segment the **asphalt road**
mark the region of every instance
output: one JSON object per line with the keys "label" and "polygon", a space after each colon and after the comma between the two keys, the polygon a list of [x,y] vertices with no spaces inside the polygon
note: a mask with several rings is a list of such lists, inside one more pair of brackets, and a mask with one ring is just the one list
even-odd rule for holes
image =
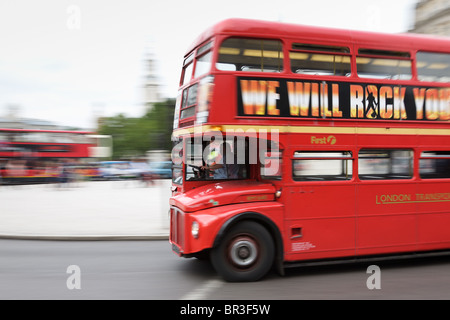
{"label": "asphalt road", "polygon": [[272,273],[261,281],[253,283],[225,283],[218,278],[208,261],[178,258],[171,250],[168,241],[48,241],[0,240],[0,300],[54,299],[149,300],[267,300],[320,300],[427,299],[450,299],[450,257],[443,257],[395,262],[385,262],[377,264],[380,269],[379,279],[380,289],[368,289],[367,282],[372,273],[367,273],[368,264],[359,264],[288,269],[284,278]]}

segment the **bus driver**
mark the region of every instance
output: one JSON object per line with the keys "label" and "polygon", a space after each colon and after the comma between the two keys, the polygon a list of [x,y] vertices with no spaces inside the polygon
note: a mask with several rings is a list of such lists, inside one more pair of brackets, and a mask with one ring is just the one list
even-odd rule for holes
{"label": "bus driver", "polygon": [[[202,170],[208,170],[213,171],[213,176],[215,180],[222,179],[237,179],[238,177],[239,166],[233,163],[227,164],[225,159],[234,159],[234,157],[229,144],[224,142],[219,145],[215,144],[213,139],[208,147],[210,150],[206,162],[206,166],[201,167]],[[225,156],[228,155],[228,158]]]}

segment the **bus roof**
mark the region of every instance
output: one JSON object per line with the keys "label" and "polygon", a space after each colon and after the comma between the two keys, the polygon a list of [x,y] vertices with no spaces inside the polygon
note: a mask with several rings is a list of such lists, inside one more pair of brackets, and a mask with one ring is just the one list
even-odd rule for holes
{"label": "bus roof", "polygon": [[330,28],[301,25],[288,23],[264,21],[248,19],[232,18],[217,23],[207,29],[201,34],[196,39],[187,52],[186,56],[190,54],[197,46],[215,35],[238,35],[246,37],[254,37],[296,39],[304,41],[310,40],[313,43],[317,43],[319,38],[321,42],[348,43],[358,44],[362,46],[378,48],[381,47],[411,50],[421,50],[441,52],[450,52],[450,38],[444,37],[406,33],[396,34],[380,33]]}

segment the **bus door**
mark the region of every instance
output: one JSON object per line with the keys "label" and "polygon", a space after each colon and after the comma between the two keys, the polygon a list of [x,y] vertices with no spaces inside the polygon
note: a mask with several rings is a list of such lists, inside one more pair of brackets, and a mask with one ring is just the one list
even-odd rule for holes
{"label": "bus door", "polygon": [[355,252],[355,206],[354,202],[356,189],[353,177],[353,156],[351,151],[303,151],[299,148],[290,150],[290,161],[292,181],[283,193],[286,197],[286,260],[318,259],[336,257],[353,256]]}
{"label": "bus door", "polygon": [[360,149],[358,159],[358,173],[360,182],[357,191],[357,241],[358,255],[390,253],[413,250],[416,248],[417,230],[417,224],[416,203],[412,200],[416,193],[417,184],[413,179],[413,151],[404,149]]}

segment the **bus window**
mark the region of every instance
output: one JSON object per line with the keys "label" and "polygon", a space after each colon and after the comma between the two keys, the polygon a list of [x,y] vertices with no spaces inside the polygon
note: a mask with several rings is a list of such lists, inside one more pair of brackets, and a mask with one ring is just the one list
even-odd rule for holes
{"label": "bus window", "polygon": [[417,63],[418,79],[422,81],[450,82],[450,54],[422,52],[417,52]]}
{"label": "bus window", "polygon": [[219,57],[216,66],[217,69],[223,71],[265,72],[279,72],[283,71],[283,50],[281,41],[275,40],[254,39],[234,38],[229,38],[223,42],[219,50]]}
{"label": "bus window", "polygon": [[180,138],[176,138],[171,142],[173,142],[172,155],[171,153],[172,165],[172,182],[175,184],[182,185],[183,181],[182,169],[183,163],[183,140]]}
{"label": "bus window", "polygon": [[189,83],[191,79],[193,70],[193,54],[186,58],[183,65],[183,73],[181,86],[182,85]]}
{"label": "bus window", "polygon": [[336,152],[316,152],[300,151],[294,153],[293,168],[293,179],[296,181],[343,181],[352,179],[353,165],[353,160],[352,153],[348,151]]}
{"label": "bus window", "polygon": [[397,80],[410,80],[412,77],[412,64],[409,53],[405,52],[386,51],[382,50],[359,49],[357,58],[356,59],[358,76],[361,78],[388,79]]}
{"label": "bus window", "polygon": [[249,154],[249,146],[248,141],[241,141],[245,144],[236,141],[230,142],[231,140],[216,142],[214,138],[209,141],[196,141],[196,137],[188,140],[186,144],[187,155],[186,156],[186,181],[193,181],[218,180],[226,180],[247,179],[248,177]]}
{"label": "bus window", "polygon": [[438,151],[436,152],[422,152],[420,159],[420,167],[419,171],[421,179],[429,179],[450,178],[450,151]]}
{"label": "bus window", "polygon": [[181,110],[180,119],[181,120],[195,116],[195,108],[197,101],[197,90],[198,84],[196,84],[191,86],[183,91]]}
{"label": "bus window", "polygon": [[374,150],[364,149],[359,152],[359,178],[362,180],[385,180],[408,179],[413,177],[413,150]]}
{"label": "bus window", "polygon": [[341,47],[318,45],[293,44],[292,48],[296,51],[291,51],[289,55],[291,67],[291,71],[298,74],[318,75],[335,76],[351,76],[351,58],[349,54],[349,49],[345,47]]}
{"label": "bus window", "polygon": [[211,65],[212,56],[212,52],[211,51],[207,53],[198,58],[197,59],[195,72],[194,77],[196,78],[201,76],[205,74],[210,71]]}
{"label": "bus window", "polygon": [[211,68],[212,56],[211,47],[212,49],[212,42],[209,42],[204,45],[198,48],[197,53],[195,70],[194,74],[194,78],[197,78],[209,72]]}

